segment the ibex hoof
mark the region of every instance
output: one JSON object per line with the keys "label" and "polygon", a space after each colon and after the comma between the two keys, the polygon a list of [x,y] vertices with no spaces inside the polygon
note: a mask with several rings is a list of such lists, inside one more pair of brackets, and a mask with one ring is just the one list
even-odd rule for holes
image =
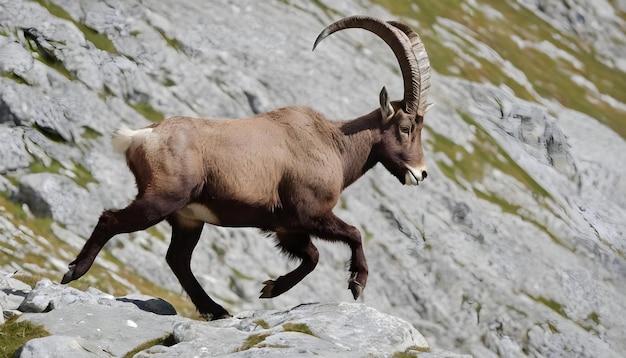
{"label": "ibex hoof", "polygon": [[70,269],[66,272],[61,281],[61,284],[66,284],[75,279],[73,278],[76,266],[75,264],[71,264],[68,268]]}
{"label": "ibex hoof", "polygon": [[262,283],[266,285],[260,290],[261,294],[259,298],[272,298],[276,296],[273,292],[276,282],[275,280],[267,280]]}
{"label": "ibex hoof", "polygon": [[349,286],[347,287],[351,290],[354,300],[358,299],[358,298],[362,292],[364,287],[358,282],[357,282],[355,278],[351,278],[349,281]]}

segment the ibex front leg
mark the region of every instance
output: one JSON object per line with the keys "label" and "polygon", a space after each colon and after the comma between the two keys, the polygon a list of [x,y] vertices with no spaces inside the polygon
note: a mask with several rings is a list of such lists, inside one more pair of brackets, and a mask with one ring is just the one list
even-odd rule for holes
{"label": "ibex front leg", "polygon": [[368,268],[362,245],[361,235],[358,229],[346,223],[331,213],[311,221],[310,234],[325,240],[332,241],[341,241],[346,243],[351,249],[351,257],[349,269],[351,273],[348,289],[349,287],[355,300],[359,297],[366,285],[368,276]]}
{"label": "ibex front leg", "polygon": [[301,264],[294,270],[284,275],[279,277],[275,280],[267,280],[263,282],[265,285],[261,291],[261,298],[270,298],[275,297],[289,290],[299,282],[315,268],[318,262],[319,256],[318,251],[311,241],[309,234],[295,234],[277,233],[278,246],[283,252],[292,257],[302,259]]}

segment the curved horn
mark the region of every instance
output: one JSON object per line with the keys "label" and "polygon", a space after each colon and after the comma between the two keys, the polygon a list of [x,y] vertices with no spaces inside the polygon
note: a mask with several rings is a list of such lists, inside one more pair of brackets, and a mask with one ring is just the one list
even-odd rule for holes
{"label": "curved horn", "polygon": [[428,93],[430,89],[430,62],[424,45],[419,35],[406,25],[395,21],[388,21],[388,23],[401,30],[409,39],[411,43],[413,52],[417,61],[420,81],[419,92],[417,95],[418,101],[418,107],[417,111],[420,116],[424,116],[425,112],[427,111],[428,105],[427,103]]}
{"label": "curved horn", "polygon": [[407,113],[416,113],[423,115],[424,108],[420,107],[421,100],[420,97],[422,87],[418,62],[414,53],[412,44],[410,42],[412,35],[407,35],[402,28],[375,18],[363,16],[352,16],[340,20],[326,27],[318,36],[314,44],[313,49],[325,38],[335,32],[348,28],[361,28],[369,31],[377,35],[387,43],[390,47],[399,63],[404,83],[404,101]]}

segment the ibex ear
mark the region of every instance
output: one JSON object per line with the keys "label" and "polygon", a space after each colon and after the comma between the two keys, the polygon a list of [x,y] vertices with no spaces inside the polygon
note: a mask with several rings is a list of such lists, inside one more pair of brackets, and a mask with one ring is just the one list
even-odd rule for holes
{"label": "ibex ear", "polygon": [[431,109],[437,104],[434,103],[428,103],[425,110],[425,113],[429,111]]}
{"label": "ibex ear", "polygon": [[394,114],[394,109],[389,100],[388,95],[386,88],[386,87],[383,86],[379,95],[379,99],[382,119],[383,124],[387,123],[393,116]]}

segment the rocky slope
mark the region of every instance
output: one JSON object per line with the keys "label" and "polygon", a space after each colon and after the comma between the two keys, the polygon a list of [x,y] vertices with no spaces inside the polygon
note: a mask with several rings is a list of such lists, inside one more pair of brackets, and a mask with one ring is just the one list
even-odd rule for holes
{"label": "rocky slope", "polygon": [[406,321],[380,312],[363,304],[349,303],[306,304],[282,310],[242,312],[231,318],[210,322],[197,321],[176,315],[175,309],[166,301],[145,295],[131,295],[117,298],[95,289],[84,292],[46,280],[39,281],[34,289],[20,281],[12,278],[0,279],[0,301],[6,311],[18,316],[16,322],[30,322],[44,327],[51,335],[29,340],[15,355],[20,358],[63,357],[202,357],[246,357],[268,355],[275,357],[313,356],[336,357],[390,356],[399,354],[416,355],[433,358],[460,358],[467,357],[431,348],[420,333]]}
{"label": "rocky slope", "polygon": [[[340,17],[360,13],[385,18],[399,18],[420,31],[434,66],[432,100],[438,105],[427,115],[425,136],[430,178],[418,188],[405,188],[378,166],[346,191],[335,212],[363,231],[371,278],[360,302],[380,311],[404,318],[420,331],[433,346],[481,357],[563,356],[618,357],[624,354],[626,274],[626,188],[622,155],[626,150],[625,46],[624,4],[619,1],[462,1],[457,3],[389,1],[327,2],[285,1],[180,1],[175,4],[134,1],[0,1],[0,270],[59,279],[89,234],[103,208],[121,208],[134,196],[133,180],[120,157],[112,153],[108,136],[118,126],[138,127],[168,116],[241,117],[289,104],[310,105],[332,118],[351,118],[376,108],[378,90],[385,84],[393,97],[401,97],[401,83],[394,58],[382,42],[365,32],[348,31],[326,41],[312,54],[310,46],[322,27]],[[345,284],[346,248],[320,243],[321,260],[317,270],[287,294],[272,300],[257,300],[260,282],[287,272],[292,267],[258,231],[206,227],[191,264],[207,291],[233,312],[283,309],[309,302],[331,303],[352,300]],[[85,291],[90,285],[119,296],[139,292],[164,298],[190,318],[194,313],[164,261],[170,228],[163,224],[145,232],[118,236],[107,247],[89,273],[73,286]]]}

